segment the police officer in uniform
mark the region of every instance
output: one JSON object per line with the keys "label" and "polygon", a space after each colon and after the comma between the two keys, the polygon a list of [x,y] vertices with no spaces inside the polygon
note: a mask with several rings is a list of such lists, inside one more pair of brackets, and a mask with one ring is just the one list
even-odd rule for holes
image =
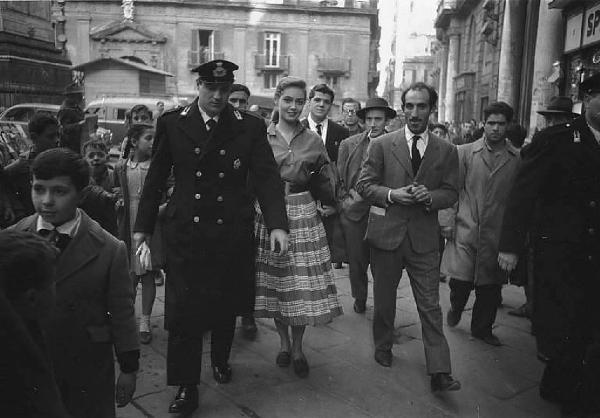
{"label": "police officer in uniform", "polygon": [[286,252],[288,223],[285,207],[283,184],[267,138],[265,124],[260,118],[233,108],[227,101],[238,65],[224,60],[214,60],[194,69],[198,74],[198,98],[189,106],[164,113],[157,121],[154,156],[146,178],[137,216],[134,239],[137,245],[148,242],[156,221],[160,199],[172,170],[175,178],[175,190],[166,209],[165,231],[168,277],[166,284],[165,326],[169,332],[167,362],[167,384],[180,387],[168,411],[172,413],[189,413],[198,407],[198,384],[200,379],[203,333],[211,330],[211,355],[213,376],[219,384],[231,381],[232,371],[228,361],[237,315],[252,311],[254,300],[254,195],[258,200],[269,228],[272,249],[280,253]]}
{"label": "police officer in uniform", "polygon": [[576,413],[578,417],[600,412],[600,304],[598,300],[600,290],[600,73],[581,82],[580,90],[584,95],[585,113],[573,121],[553,126],[539,132],[522,152],[522,161],[507,203],[502,230],[498,261],[500,266],[509,272],[516,266],[518,255],[525,244],[525,237],[529,232],[534,249],[534,303],[532,318],[540,359],[547,363],[540,385],[540,394],[544,399],[560,403],[564,413]]}

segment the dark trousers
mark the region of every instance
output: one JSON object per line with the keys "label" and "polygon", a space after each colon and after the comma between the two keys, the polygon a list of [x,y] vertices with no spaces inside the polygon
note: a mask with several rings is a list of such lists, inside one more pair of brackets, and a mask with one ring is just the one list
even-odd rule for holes
{"label": "dark trousers", "polygon": [[346,252],[349,262],[349,275],[351,286],[352,296],[358,300],[366,300],[368,293],[368,277],[367,272],[370,261],[370,251],[369,246],[365,239],[365,235],[368,222],[368,216],[363,217],[360,221],[355,221],[351,220],[341,213],[340,220],[344,235],[346,247]]}
{"label": "dark trousers", "polygon": [[[168,336],[167,357],[167,384],[172,386],[195,385],[199,385],[202,362],[203,340],[202,334],[198,335],[170,331]],[[212,365],[219,366],[225,366],[228,362],[235,330],[236,316],[230,316],[218,322],[211,330],[211,359]]]}
{"label": "dark trousers", "polygon": [[451,307],[454,312],[462,313],[468,300],[471,291],[475,288],[476,297],[473,309],[471,324],[471,334],[475,336],[486,336],[492,334],[492,327],[495,321],[496,316],[501,296],[501,285],[494,284],[477,286],[470,282],[463,281],[452,278],[449,283],[451,292],[450,297]]}
{"label": "dark trousers", "polygon": [[331,262],[334,263],[348,262],[348,257],[345,250],[344,237],[338,214],[337,213],[326,217],[321,217],[326,234],[331,257]]}
{"label": "dark trousers", "polygon": [[406,267],[421,323],[427,370],[428,374],[439,373],[451,373],[449,346],[443,332],[442,313],[439,303],[439,254],[438,250],[422,254],[413,251],[409,240],[407,237],[397,249],[390,251],[375,248],[371,248],[371,268],[374,279],[374,310],[373,327],[374,341],[376,350],[388,351],[392,348],[394,336],[394,323],[396,311],[396,297],[397,289],[404,268]]}

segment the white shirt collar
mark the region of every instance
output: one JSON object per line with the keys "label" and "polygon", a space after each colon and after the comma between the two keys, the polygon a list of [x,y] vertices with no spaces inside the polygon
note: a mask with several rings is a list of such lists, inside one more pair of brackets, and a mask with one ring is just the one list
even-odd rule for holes
{"label": "white shirt collar", "polygon": [[[317,131],[316,127],[318,123],[314,121],[311,114],[309,113],[307,118],[309,125],[310,129],[315,132],[317,132]],[[321,122],[320,123],[322,128],[321,130],[324,137],[326,133],[328,125],[328,118],[326,118]]]}
{"label": "white shirt collar", "polygon": [[218,122],[219,118],[219,114],[216,115],[212,117],[207,114],[202,108],[198,101],[198,108],[200,112],[204,122],[206,124],[207,121],[212,118],[216,122]]}
{"label": "white shirt collar", "polygon": [[410,146],[411,143],[412,145],[412,138],[417,135],[422,139],[424,144],[425,144],[425,148],[427,146],[429,137],[428,130],[426,129],[423,133],[419,134],[414,134],[408,127],[408,125],[405,125],[404,130],[405,128],[405,135],[406,139]]}
{"label": "white shirt collar", "polygon": [[52,231],[52,230],[56,229],[59,233],[69,235],[72,239],[77,232],[82,218],[80,209],[77,207],[75,217],[69,221],[62,224],[57,227],[46,221],[40,216],[37,217],[36,231],[38,232],[43,229]]}

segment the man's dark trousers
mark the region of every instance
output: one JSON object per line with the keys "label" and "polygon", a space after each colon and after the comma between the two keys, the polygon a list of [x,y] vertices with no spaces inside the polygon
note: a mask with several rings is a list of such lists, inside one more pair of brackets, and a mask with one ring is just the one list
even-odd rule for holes
{"label": "man's dark trousers", "polygon": [[473,308],[471,324],[471,335],[479,337],[484,337],[492,334],[492,327],[495,321],[498,306],[500,302],[501,294],[501,285],[494,284],[477,286],[472,283],[452,278],[449,283],[451,291],[450,296],[451,307],[454,312],[462,314],[470,294],[473,289],[475,289],[476,297]]}
{"label": "man's dark trousers", "polygon": [[[202,362],[203,342],[203,335],[195,332],[190,334],[179,332],[170,331],[168,336],[167,375],[167,385],[173,386],[198,385],[200,380]],[[211,332],[211,361],[213,366],[218,366],[225,367],[228,361],[235,330],[236,316],[221,319],[214,327]]]}
{"label": "man's dark trousers", "polygon": [[341,211],[340,218],[341,225],[343,229],[346,246],[346,252],[349,262],[349,274],[351,286],[352,297],[357,300],[366,300],[368,293],[368,279],[367,272],[370,260],[370,251],[369,246],[365,239],[365,235],[368,222],[368,215],[366,215],[358,221],[354,221],[350,219]]}

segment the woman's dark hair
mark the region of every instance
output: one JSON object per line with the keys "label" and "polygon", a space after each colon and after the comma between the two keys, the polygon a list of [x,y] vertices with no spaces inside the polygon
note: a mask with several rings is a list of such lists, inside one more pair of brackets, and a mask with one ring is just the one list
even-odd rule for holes
{"label": "woman's dark hair", "polygon": [[135,124],[130,127],[127,132],[126,137],[126,143],[123,152],[122,158],[127,159],[133,147],[132,139],[138,140],[145,131],[149,129],[154,129],[154,126],[151,124],[141,123],[139,124]]}
{"label": "woman's dark hair", "polygon": [[510,124],[506,131],[506,136],[510,141],[517,149],[522,147],[527,136],[527,130],[522,125],[515,123]]}
{"label": "woman's dark hair", "polygon": [[51,279],[52,269],[58,254],[57,249],[50,244],[50,242],[35,233],[11,230],[2,230],[0,234],[0,285],[8,300],[13,300],[28,289],[41,289]]}
{"label": "woman's dark hair", "polygon": [[32,174],[36,179],[49,180],[61,176],[66,176],[70,178],[78,192],[82,191],[89,183],[89,166],[86,160],[80,155],[66,148],[53,148],[45,151],[39,154],[34,160],[31,167]]}

